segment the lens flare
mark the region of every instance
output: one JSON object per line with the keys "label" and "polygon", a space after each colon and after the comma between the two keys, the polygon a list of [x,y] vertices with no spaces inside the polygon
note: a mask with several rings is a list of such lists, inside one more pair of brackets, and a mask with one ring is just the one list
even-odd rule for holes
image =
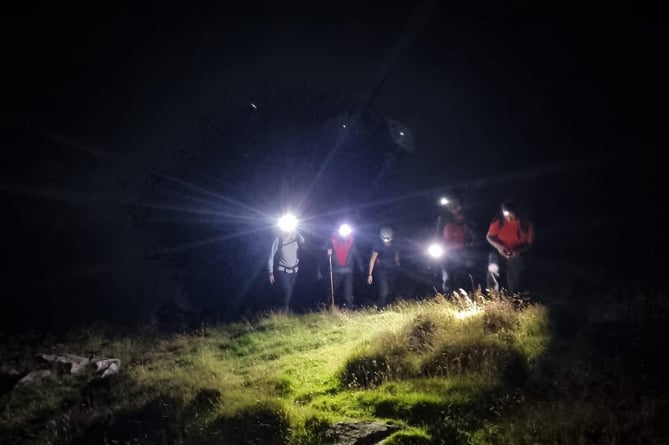
{"label": "lens flare", "polygon": [[280,218],[278,222],[279,229],[285,232],[292,232],[297,229],[298,221],[296,217],[292,213],[287,213]]}
{"label": "lens flare", "polygon": [[350,235],[352,233],[352,229],[350,225],[346,224],[341,224],[338,230],[339,235],[343,237]]}
{"label": "lens flare", "polygon": [[444,250],[442,246],[436,243],[432,243],[428,248],[428,253],[431,257],[435,258],[439,258],[444,255]]}

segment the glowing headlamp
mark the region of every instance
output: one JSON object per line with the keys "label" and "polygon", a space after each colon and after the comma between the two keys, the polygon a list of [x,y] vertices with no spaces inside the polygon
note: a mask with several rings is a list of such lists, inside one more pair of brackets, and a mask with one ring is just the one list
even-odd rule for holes
{"label": "glowing headlamp", "polygon": [[345,237],[351,234],[352,233],[352,229],[350,225],[346,224],[341,224],[338,230],[339,235],[343,237]]}
{"label": "glowing headlamp", "polygon": [[298,225],[298,220],[292,213],[287,213],[280,218],[279,218],[278,222],[278,226],[282,232],[291,232],[295,231]]}
{"label": "glowing headlamp", "polygon": [[450,201],[445,197],[441,197],[439,201],[439,203],[441,206],[445,206],[449,204]]}
{"label": "glowing headlamp", "polygon": [[508,210],[502,210],[503,216],[505,217],[507,217],[512,213]]}
{"label": "glowing headlamp", "polygon": [[439,258],[443,256],[444,252],[444,249],[440,244],[436,243],[432,243],[428,248],[428,253],[431,257],[435,258]]}
{"label": "glowing headlamp", "polygon": [[393,235],[393,230],[389,227],[385,226],[381,229],[380,233],[380,237],[385,244],[389,244],[391,242]]}

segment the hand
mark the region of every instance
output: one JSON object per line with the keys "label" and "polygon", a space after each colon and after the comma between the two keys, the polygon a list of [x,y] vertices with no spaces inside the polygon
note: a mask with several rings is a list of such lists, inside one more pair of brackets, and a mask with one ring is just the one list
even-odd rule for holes
{"label": "hand", "polygon": [[270,274],[269,277],[269,281],[271,285],[273,285],[275,281],[274,274]]}
{"label": "hand", "polygon": [[369,286],[370,285],[373,283],[373,277],[370,273],[367,278],[367,282]]}
{"label": "hand", "polygon": [[327,252],[328,256],[331,256],[333,252],[333,250],[331,249],[327,249]]}
{"label": "hand", "polygon": [[512,258],[518,256],[518,253],[515,251],[506,250],[505,253],[506,257],[508,258]]}

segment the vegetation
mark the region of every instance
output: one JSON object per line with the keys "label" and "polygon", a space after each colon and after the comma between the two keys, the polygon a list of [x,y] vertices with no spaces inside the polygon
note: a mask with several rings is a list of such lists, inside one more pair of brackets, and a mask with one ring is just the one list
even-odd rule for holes
{"label": "vegetation", "polygon": [[[0,399],[0,444],[219,444],[317,444],[336,443],[330,426],[338,422],[378,422],[399,426],[384,444],[667,444],[667,368],[660,356],[668,328],[669,306],[661,296],[647,294],[633,301],[618,299],[584,301],[578,312],[553,304],[540,304],[502,294],[475,295],[476,310],[457,297],[439,295],[423,301],[401,301],[383,311],[368,309],[353,311],[326,310],[302,315],[268,313],[249,321],[169,334],[153,328],[140,332],[115,332],[109,327],[99,326],[73,332],[63,338],[43,337],[4,338],[1,347],[3,384]],[[29,370],[52,366],[37,359],[40,353],[71,353],[90,357],[121,358],[121,372],[103,379],[93,373],[75,376],[60,372],[34,385],[7,384],[12,369],[18,377]]]}

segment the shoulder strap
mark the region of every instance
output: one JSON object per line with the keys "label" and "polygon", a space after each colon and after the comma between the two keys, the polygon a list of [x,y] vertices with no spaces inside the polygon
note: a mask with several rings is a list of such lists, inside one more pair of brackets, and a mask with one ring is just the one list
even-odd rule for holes
{"label": "shoulder strap", "polygon": [[296,240],[298,239],[294,239],[285,243],[281,243],[281,247],[285,246],[295,243],[299,242]]}

